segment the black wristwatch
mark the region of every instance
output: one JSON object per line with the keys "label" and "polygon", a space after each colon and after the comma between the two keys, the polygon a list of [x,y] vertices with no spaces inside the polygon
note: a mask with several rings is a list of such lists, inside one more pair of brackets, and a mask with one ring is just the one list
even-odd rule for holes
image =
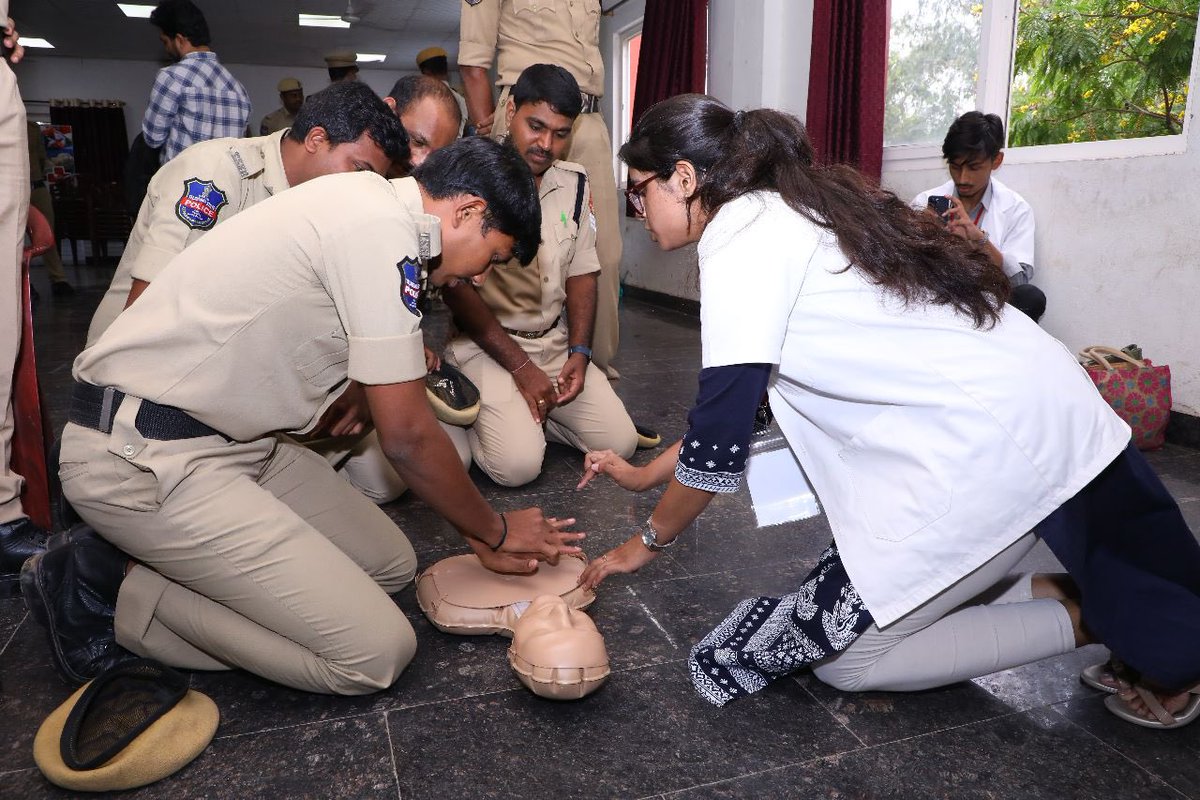
{"label": "black wristwatch", "polygon": [[584,355],[586,359],[589,363],[592,359],[592,349],[585,345],[573,345],[568,348],[568,353],[569,355],[578,353]]}

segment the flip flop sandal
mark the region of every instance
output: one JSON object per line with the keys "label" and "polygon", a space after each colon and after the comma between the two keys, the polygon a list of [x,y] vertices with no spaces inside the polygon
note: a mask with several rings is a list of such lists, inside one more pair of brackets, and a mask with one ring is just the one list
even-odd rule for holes
{"label": "flip flop sandal", "polygon": [[1144,727],[1158,729],[1169,729],[1183,727],[1200,718],[1200,686],[1191,688],[1187,704],[1174,715],[1165,709],[1155,694],[1139,685],[1134,685],[1133,688],[1156,718],[1148,719],[1135,712],[1124,698],[1118,695],[1105,698],[1104,702],[1109,711],[1125,720]]}
{"label": "flip flop sandal", "polygon": [[1089,687],[1111,694],[1129,690],[1134,685],[1135,675],[1125,664],[1115,659],[1087,667],[1080,674],[1080,681]]}

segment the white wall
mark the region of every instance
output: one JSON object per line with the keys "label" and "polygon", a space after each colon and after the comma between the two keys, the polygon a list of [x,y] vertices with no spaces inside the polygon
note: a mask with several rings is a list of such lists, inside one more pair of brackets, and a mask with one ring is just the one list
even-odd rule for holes
{"label": "white wall", "polygon": [[[709,93],[735,108],[776,107],[804,117],[806,107],[812,12],[812,0],[711,0],[709,15]],[[622,217],[624,248],[622,263],[622,280],[630,285],[692,300],[699,299],[694,246],[665,254],[650,240],[640,221]],[[644,0],[631,0],[601,23],[602,42],[610,42],[620,30],[644,14]],[[617,70],[613,65],[619,58],[619,50],[611,46],[603,48],[609,65],[609,97],[616,93]]]}
{"label": "white wall", "polygon": [[[90,100],[114,99],[124,101],[127,134],[131,142],[139,131],[155,75],[163,62],[85,59],[35,55],[27,57],[17,69],[19,86],[33,119],[48,120],[48,107],[28,102],[35,100],[44,101],[57,98],[76,98]],[[262,117],[281,106],[275,86],[282,77],[297,77],[309,94],[330,84],[325,68],[226,64],[227,68],[246,86],[252,102],[251,129],[256,134]],[[362,69],[359,77],[381,95],[390,91],[396,79],[413,71]]]}
{"label": "white wall", "polygon": [[[1154,362],[1171,365],[1174,411],[1200,416],[1200,256],[1200,216],[1192,193],[1200,176],[1200,126],[1194,106],[1200,95],[1200,41],[1198,37],[1190,89],[1193,100],[1185,126],[1185,151],[1167,155],[1046,161],[1040,156],[1036,163],[1019,149],[1009,150],[997,177],[1023,195],[1034,209],[1037,226],[1036,284],[1047,293],[1048,303],[1042,326],[1074,351],[1092,343],[1120,347],[1136,341]],[[943,164],[929,159],[922,163],[884,162],[883,183],[905,199],[948,179]],[[1071,144],[1052,148],[1065,156],[1072,154]]]}

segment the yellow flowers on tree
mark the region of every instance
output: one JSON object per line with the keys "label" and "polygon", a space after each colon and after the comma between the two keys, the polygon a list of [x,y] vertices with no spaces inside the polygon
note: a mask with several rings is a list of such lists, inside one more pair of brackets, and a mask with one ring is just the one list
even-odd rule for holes
{"label": "yellow flowers on tree", "polygon": [[1021,0],[1019,11],[1009,138],[1009,146],[1118,139],[1179,134],[1182,130],[1200,0],[1151,0],[1144,2],[1101,0]]}

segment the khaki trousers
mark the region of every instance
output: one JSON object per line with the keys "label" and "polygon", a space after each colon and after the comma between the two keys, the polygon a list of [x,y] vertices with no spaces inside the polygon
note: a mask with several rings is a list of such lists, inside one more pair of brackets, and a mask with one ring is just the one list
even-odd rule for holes
{"label": "khaki trousers", "polygon": [[[51,230],[54,231],[55,221],[51,194],[47,186],[42,186],[32,189],[30,196],[30,204],[38,209],[46,218]],[[52,282],[65,282],[67,279],[56,241],[53,247],[46,251],[41,257]]]}
{"label": "khaki trousers", "polygon": [[29,171],[25,112],[14,75],[6,60],[0,58],[0,524],[26,517],[19,500],[24,478],[11,471],[10,464],[14,420],[11,402],[15,360],[19,351],[21,328],[21,269],[29,191]]}
{"label": "khaki trousers", "polygon": [[139,399],[127,397],[116,413],[111,435],[68,423],[64,433],[60,470],[64,493],[81,516],[108,540],[141,563],[128,572],[118,595],[115,624],[118,643],[137,654],[187,669],[243,669],[289,687],[320,693],[363,694],[389,687],[413,657],[416,645],[413,628],[389,596],[413,580],[417,561],[408,539],[385,514],[342,479],[315,453],[272,437],[248,443],[228,442],[220,435],[167,442],[144,439],[133,425]]}
{"label": "khaki trousers", "polygon": [[[581,164],[586,170],[590,182],[597,225],[596,251],[601,268],[598,284],[596,316],[592,340],[593,364],[606,372],[616,355],[619,344],[619,321],[620,269],[623,247],[619,224],[619,214],[610,135],[599,112],[579,115],[574,122],[571,142],[565,160]],[[503,87],[497,106],[493,135],[500,136],[507,132],[505,112],[510,87]]]}
{"label": "khaki trousers", "polygon": [[[589,363],[583,391],[572,401],[551,411],[543,427],[535,422],[511,374],[470,340],[458,338],[446,350],[446,360],[455,365],[480,389],[481,409],[475,424],[467,430],[471,453],[477,465],[496,483],[506,486],[519,486],[534,480],[541,472],[547,439],[582,450],[611,449],[623,457],[632,456],[637,444],[636,429],[622,402],[616,395],[604,373]],[[553,381],[567,361],[567,335],[561,327],[538,340],[515,339],[533,363],[524,369],[539,368]]]}

